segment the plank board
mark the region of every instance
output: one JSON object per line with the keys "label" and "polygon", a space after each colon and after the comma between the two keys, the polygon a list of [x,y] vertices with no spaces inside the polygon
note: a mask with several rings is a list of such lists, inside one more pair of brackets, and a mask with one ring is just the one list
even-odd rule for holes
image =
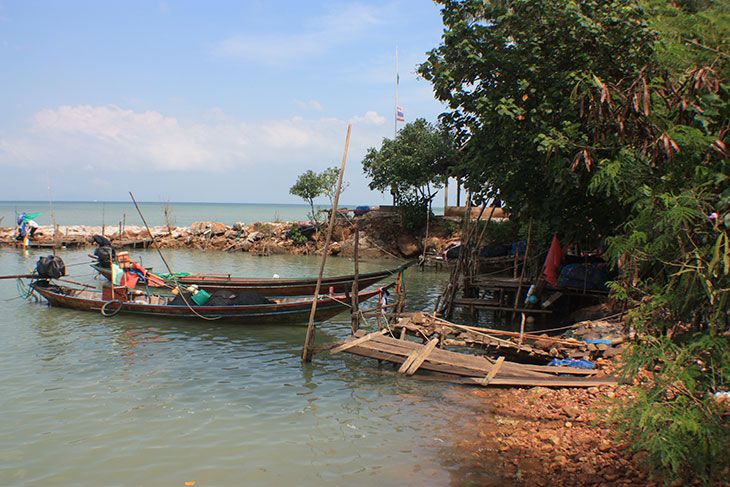
{"label": "plank board", "polygon": [[[577,387],[587,387],[591,384],[615,383],[615,379],[587,377],[568,377],[561,374],[590,375],[596,372],[569,367],[553,367],[523,364],[503,361],[488,383],[495,385],[549,385],[562,386],[567,384]],[[465,383],[481,384],[493,369],[496,362],[485,357],[447,351],[435,348],[425,356],[419,368],[452,376],[474,379]],[[402,364],[412,356],[411,362],[404,370],[409,370],[415,361],[419,351],[424,351],[423,345],[413,342],[382,336],[372,336],[360,331],[357,338],[348,339],[349,344],[364,337],[371,337],[350,347],[347,351],[358,355],[387,361],[397,364]]]}
{"label": "plank board", "polygon": [[487,386],[494,378],[503,364],[505,357],[501,355],[494,364],[491,369],[487,375],[483,380],[481,384],[483,386]]}
{"label": "plank board", "polygon": [[414,374],[433,350],[439,342],[439,338],[433,338],[424,346],[420,349],[414,350],[403,363],[398,372],[408,376],[409,376]]}
{"label": "plank board", "polygon": [[378,336],[384,335],[389,330],[383,329],[376,332],[371,333],[352,340],[347,340],[344,344],[334,348],[330,350],[330,354],[335,354],[340,352],[345,351],[353,347],[370,340]]}

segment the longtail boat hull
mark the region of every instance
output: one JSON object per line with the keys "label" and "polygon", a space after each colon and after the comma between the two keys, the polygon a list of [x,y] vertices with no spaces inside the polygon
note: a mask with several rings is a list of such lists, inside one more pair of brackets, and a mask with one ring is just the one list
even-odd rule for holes
{"label": "longtail boat hull", "polygon": [[[102,298],[102,291],[79,289],[51,284],[46,281],[39,281],[32,284],[33,289],[39,294],[52,306],[86,311],[99,312],[108,316],[119,313],[128,315],[151,316],[165,318],[191,319],[200,321],[211,320],[220,320],[241,325],[263,324],[308,325],[312,304],[312,298],[284,298],[268,304],[209,306],[166,305],[168,298],[163,296],[141,296],[129,301],[106,300]],[[315,321],[320,322],[333,317],[349,309],[349,297],[345,295],[323,296],[318,300],[315,317]],[[367,291],[359,294],[359,299],[363,301],[376,295],[379,291]]]}
{"label": "longtail boat hull", "polygon": [[[195,285],[211,293],[220,290],[239,293],[245,291],[250,291],[265,296],[290,296],[313,295],[316,287],[317,278],[261,278],[233,277],[228,275],[200,274],[175,276],[174,280],[184,287]],[[319,292],[340,293],[350,292],[355,279],[354,275],[344,275],[346,276],[323,277]],[[407,268],[415,262],[413,261],[393,269],[361,274],[357,277],[359,289],[364,289]],[[108,279],[112,278],[110,269],[92,264],[93,268]]]}

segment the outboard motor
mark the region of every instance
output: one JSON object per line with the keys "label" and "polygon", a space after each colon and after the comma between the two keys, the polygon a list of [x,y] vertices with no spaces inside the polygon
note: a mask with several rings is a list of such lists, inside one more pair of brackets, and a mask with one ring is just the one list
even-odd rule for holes
{"label": "outboard motor", "polygon": [[110,268],[115,256],[114,250],[111,246],[110,240],[103,236],[99,235],[93,235],[92,238],[93,242],[98,246],[93,255],[89,255],[96,260],[98,265],[105,268]]}
{"label": "outboard motor", "polygon": [[98,247],[111,247],[111,241],[105,237],[100,235],[95,235],[91,236],[93,241]]}
{"label": "outboard motor", "polygon": [[105,246],[99,247],[94,251],[93,257],[97,260],[99,266],[107,268],[111,267],[111,263],[114,258],[114,249],[109,246]]}
{"label": "outboard motor", "polygon": [[60,257],[54,255],[50,255],[45,257],[41,257],[37,263],[36,270],[39,278],[44,279],[57,279],[65,275],[65,264]]}

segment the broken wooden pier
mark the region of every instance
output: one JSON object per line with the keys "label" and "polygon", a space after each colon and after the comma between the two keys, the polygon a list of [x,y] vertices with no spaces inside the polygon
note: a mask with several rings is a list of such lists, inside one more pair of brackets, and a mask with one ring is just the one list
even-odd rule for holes
{"label": "broken wooden pier", "polygon": [[437,347],[439,340],[434,338],[423,344],[404,339],[396,338],[390,334],[390,329],[386,328],[369,334],[359,329],[354,335],[330,350],[331,354],[346,352],[361,356],[394,363],[401,366],[398,373],[405,376],[412,376],[418,371],[427,371],[436,375],[437,379],[460,384],[514,386],[575,387],[592,387],[616,384],[616,379],[600,375],[599,371],[570,367],[524,364],[505,360],[503,356],[496,359],[444,350]]}

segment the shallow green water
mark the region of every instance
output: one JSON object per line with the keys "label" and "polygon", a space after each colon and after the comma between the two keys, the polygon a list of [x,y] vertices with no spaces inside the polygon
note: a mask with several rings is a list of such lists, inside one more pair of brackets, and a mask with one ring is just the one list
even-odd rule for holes
{"label": "shallow green water", "polygon": [[[299,360],[306,327],[251,327],[120,316],[109,318],[96,314],[48,307],[15,298],[4,301],[0,332],[0,425],[0,478],[4,485],[29,486],[44,485],[180,485],[194,481],[196,486],[347,485],[409,486],[458,484],[444,433],[455,426],[454,407],[448,397],[457,387],[392,376],[393,367],[353,356],[321,354],[309,365]],[[165,251],[165,256],[174,271],[229,271],[233,274],[255,276],[317,276],[319,258],[287,256],[260,257],[215,252]],[[414,310],[432,309],[447,274],[412,270],[408,273],[409,307]],[[0,275],[26,273],[45,252],[0,248]],[[70,279],[98,284],[89,268],[88,250],[61,251]],[[343,314],[317,330],[318,344],[346,337],[349,333],[349,314]],[[346,259],[328,259],[327,275],[351,273],[353,264]],[[155,251],[136,253],[146,265],[163,272],[164,266]],[[0,296],[11,298],[18,295],[15,280],[0,280]],[[361,273],[394,266],[393,261],[361,262]]]}

